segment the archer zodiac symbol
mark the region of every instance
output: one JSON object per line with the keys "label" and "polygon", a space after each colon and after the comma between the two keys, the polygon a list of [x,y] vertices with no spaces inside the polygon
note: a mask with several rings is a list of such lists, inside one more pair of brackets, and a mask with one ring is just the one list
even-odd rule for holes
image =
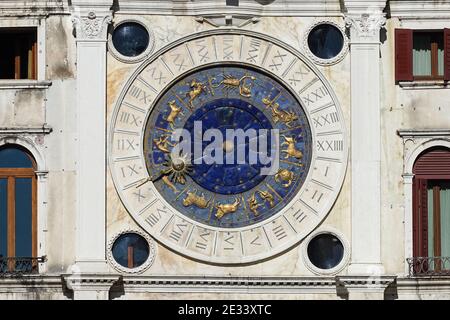
{"label": "archer zodiac symbol", "polygon": [[201,197],[197,195],[195,191],[193,192],[187,192],[187,197],[183,200],[183,204],[186,208],[187,207],[194,205],[199,208],[203,209],[207,208],[211,199],[207,200],[202,192]]}
{"label": "archer zodiac symbol", "polygon": [[[223,80],[217,84],[215,85],[210,85],[214,88],[218,88],[220,85],[224,85],[224,88],[228,90],[239,88],[239,94],[244,97],[251,97],[251,88],[253,84],[252,82],[249,84],[246,83],[247,80],[253,81],[257,78],[253,76],[245,75],[239,79],[234,77],[230,75],[223,75]],[[215,78],[212,79],[215,80]]]}
{"label": "archer zodiac symbol", "polygon": [[293,157],[300,160],[303,156],[303,153],[296,148],[295,144],[296,142],[294,137],[287,137],[284,135],[280,136],[286,140],[280,145],[282,146],[287,145],[287,147],[285,150],[281,150],[282,153],[285,153],[285,159],[290,158],[288,157]]}
{"label": "archer zodiac symbol", "polygon": [[[281,185],[285,188],[287,188],[291,186],[295,178],[294,174],[293,172],[288,170],[289,169],[281,169],[276,173],[274,178],[277,183],[281,183]],[[285,182],[287,183],[282,183]]]}
{"label": "archer zodiac symbol", "polygon": [[262,99],[262,101],[266,106],[266,108],[270,108],[272,113],[272,116],[274,123],[283,122],[284,122],[287,127],[290,128],[292,127],[292,122],[298,120],[298,117],[294,112],[290,111],[281,110],[279,104],[275,102],[275,98],[274,100],[270,100],[269,97],[266,97]]}
{"label": "archer zodiac symbol", "polygon": [[195,108],[193,105],[193,101],[204,92],[206,93],[207,92],[207,88],[203,83],[199,82],[195,79],[193,79],[190,85],[190,86],[192,89],[185,95],[189,97],[189,105],[191,109],[191,111]]}
{"label": "archer zodiac symbol", "polygon": [[167,121],[172,129],[174,129],[176,118],[180,115],[184,115],[181,107],[178,107],[175,100],[168,102],[169,108],[170,106],[171,111],[167,117],[166,121]]}
{"label": "archer zodiac symbol", "polygon": [[236,212],[240,204],[240,200],[237,198],[236,198],[234,203],[230,204],[219,204],[215,206],[217,210],[216,214],[214,215],[219,219],[221,219],[224,215]]}

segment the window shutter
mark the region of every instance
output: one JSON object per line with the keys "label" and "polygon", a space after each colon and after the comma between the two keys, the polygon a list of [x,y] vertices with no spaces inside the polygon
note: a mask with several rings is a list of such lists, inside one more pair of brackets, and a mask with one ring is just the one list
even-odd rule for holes
{"label": "window shutter", "polygon": [[424,257],[428,256],[428,209],[427,186],[428,181],[425,179],[416,178],[415,176],[413,183],[413,253],[414,257]]}
{"label": "window shutter", "polygon": [[446,81],[450,81],[450,29],[444,29],[444,80]]}
{"label": "window shutter", "polygon": [[396,62],[395,74],[396,82],[403,81],[413,81],[413,60],[412,56],[413,46],[413,35],[412,30],[408,29],[395,29],[395,64]]}

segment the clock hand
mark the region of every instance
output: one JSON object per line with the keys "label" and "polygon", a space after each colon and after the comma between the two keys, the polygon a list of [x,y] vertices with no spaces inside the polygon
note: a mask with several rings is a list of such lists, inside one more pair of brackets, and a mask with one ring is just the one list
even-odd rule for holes
{"label": "clock hand", "polygon": [[142,179],[140,183],[135,187],[138,188],[139,188],[148,182],[155,182],[162,178],[163,176],[167,174],[165,171],[166,170],[162,170],[157,176],[153,176]]}

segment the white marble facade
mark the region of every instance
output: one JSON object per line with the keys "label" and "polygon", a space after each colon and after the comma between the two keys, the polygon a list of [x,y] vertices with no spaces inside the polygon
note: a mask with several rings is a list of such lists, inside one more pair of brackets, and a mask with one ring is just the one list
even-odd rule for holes
{"label": "white marble facade", "polygon": [[[38,31],[38,78],[31,81],[0,80],[0,145],[11,143],[22,145],[34,155],[38,168],[38,255],[48,257],[40,266],[40,274],[26,276],[17,281],[13,278],[0,278],[0,298],[87,299],[162,299],[204,298],[259,299],[270,298],[315,299],[450,299],[450,278],[410,279],[405,258],[412,257],[412,164],[420,152],[431,146],[449,146],[450,114],[450,94],[445,83],[395,84],[394,29],[399,28],[443,29],[450,26],[450,1],[418,1],[344,0],[340,1],[276,0],[265,6],[253,0],[241,0],[238,7],[226,6],[225,1],[199,0],[88,0],[20,1],[0,0],[0,27],[35,26]],[[237,39],[255,37],[291,56],[307,67],[326,89],[340,116],[339,131],[344,144],[335,176],[328,182],[334,186],[315,221],[308,221],[301,233],[271,252],[257,252],[249,258],[202,256],[187,248],[175,246],[145,226],[144,219],[132,212],[137,205],[120,188],[126,181],[116,181],[114,164],[110,168],[116,129],[115,120],[127,89],[149,62],[176,50],[199,37],[220,39],[225,35],[232,35]],[[152,243],[152,260],[136,273],[118,269],[110,257],[111,242],[126,229],[143,234]],[[140,59],[125,59],[116,52],[110,39],[114,26],[128,20],[139,21],[150,31],[152,45]],[[312,27],[321,22],[329,22],[339,27],[346,35],[344,51],[334,61],[321,61],[309,53],[305,39]],[[312,267],[305,252],[309,239],[323,232],[335,233],[344,244],[344,257],[340,265],[328,272]],[[194,54],[190,62],[192,70],[201,64]],[[246,50],[244,45],[234,44],[236,52]],[[224,63],[225,59],[216,55],[216,63]],[[181,69],[172,78],[189,71]],[[28,290],[27,281],[33,284],[33,290]],[[265,68],[263,60],[254,63]],[[289,78],[287,71],[278,76]]]}

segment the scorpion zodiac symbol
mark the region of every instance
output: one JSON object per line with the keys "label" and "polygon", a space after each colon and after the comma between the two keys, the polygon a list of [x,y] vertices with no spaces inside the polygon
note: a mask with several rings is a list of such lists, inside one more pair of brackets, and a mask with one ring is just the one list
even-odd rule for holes
{"label": "scorpion zodiac symbol", "polygon": [[[217,88],[222,85],[223,85],[225,89],[229,90],[239,88],[239,94],[244,97],[251,97],[251,88],[253,83],[248,83],[248,81],[253,81],[257,79],[253,76],[245,75],[239,79],[234,77],[230,75],[223,75],[223,80],[221,81],[217,84],[212,84],[212,88]],[[211,79],[215,81],[215,78]]]}

